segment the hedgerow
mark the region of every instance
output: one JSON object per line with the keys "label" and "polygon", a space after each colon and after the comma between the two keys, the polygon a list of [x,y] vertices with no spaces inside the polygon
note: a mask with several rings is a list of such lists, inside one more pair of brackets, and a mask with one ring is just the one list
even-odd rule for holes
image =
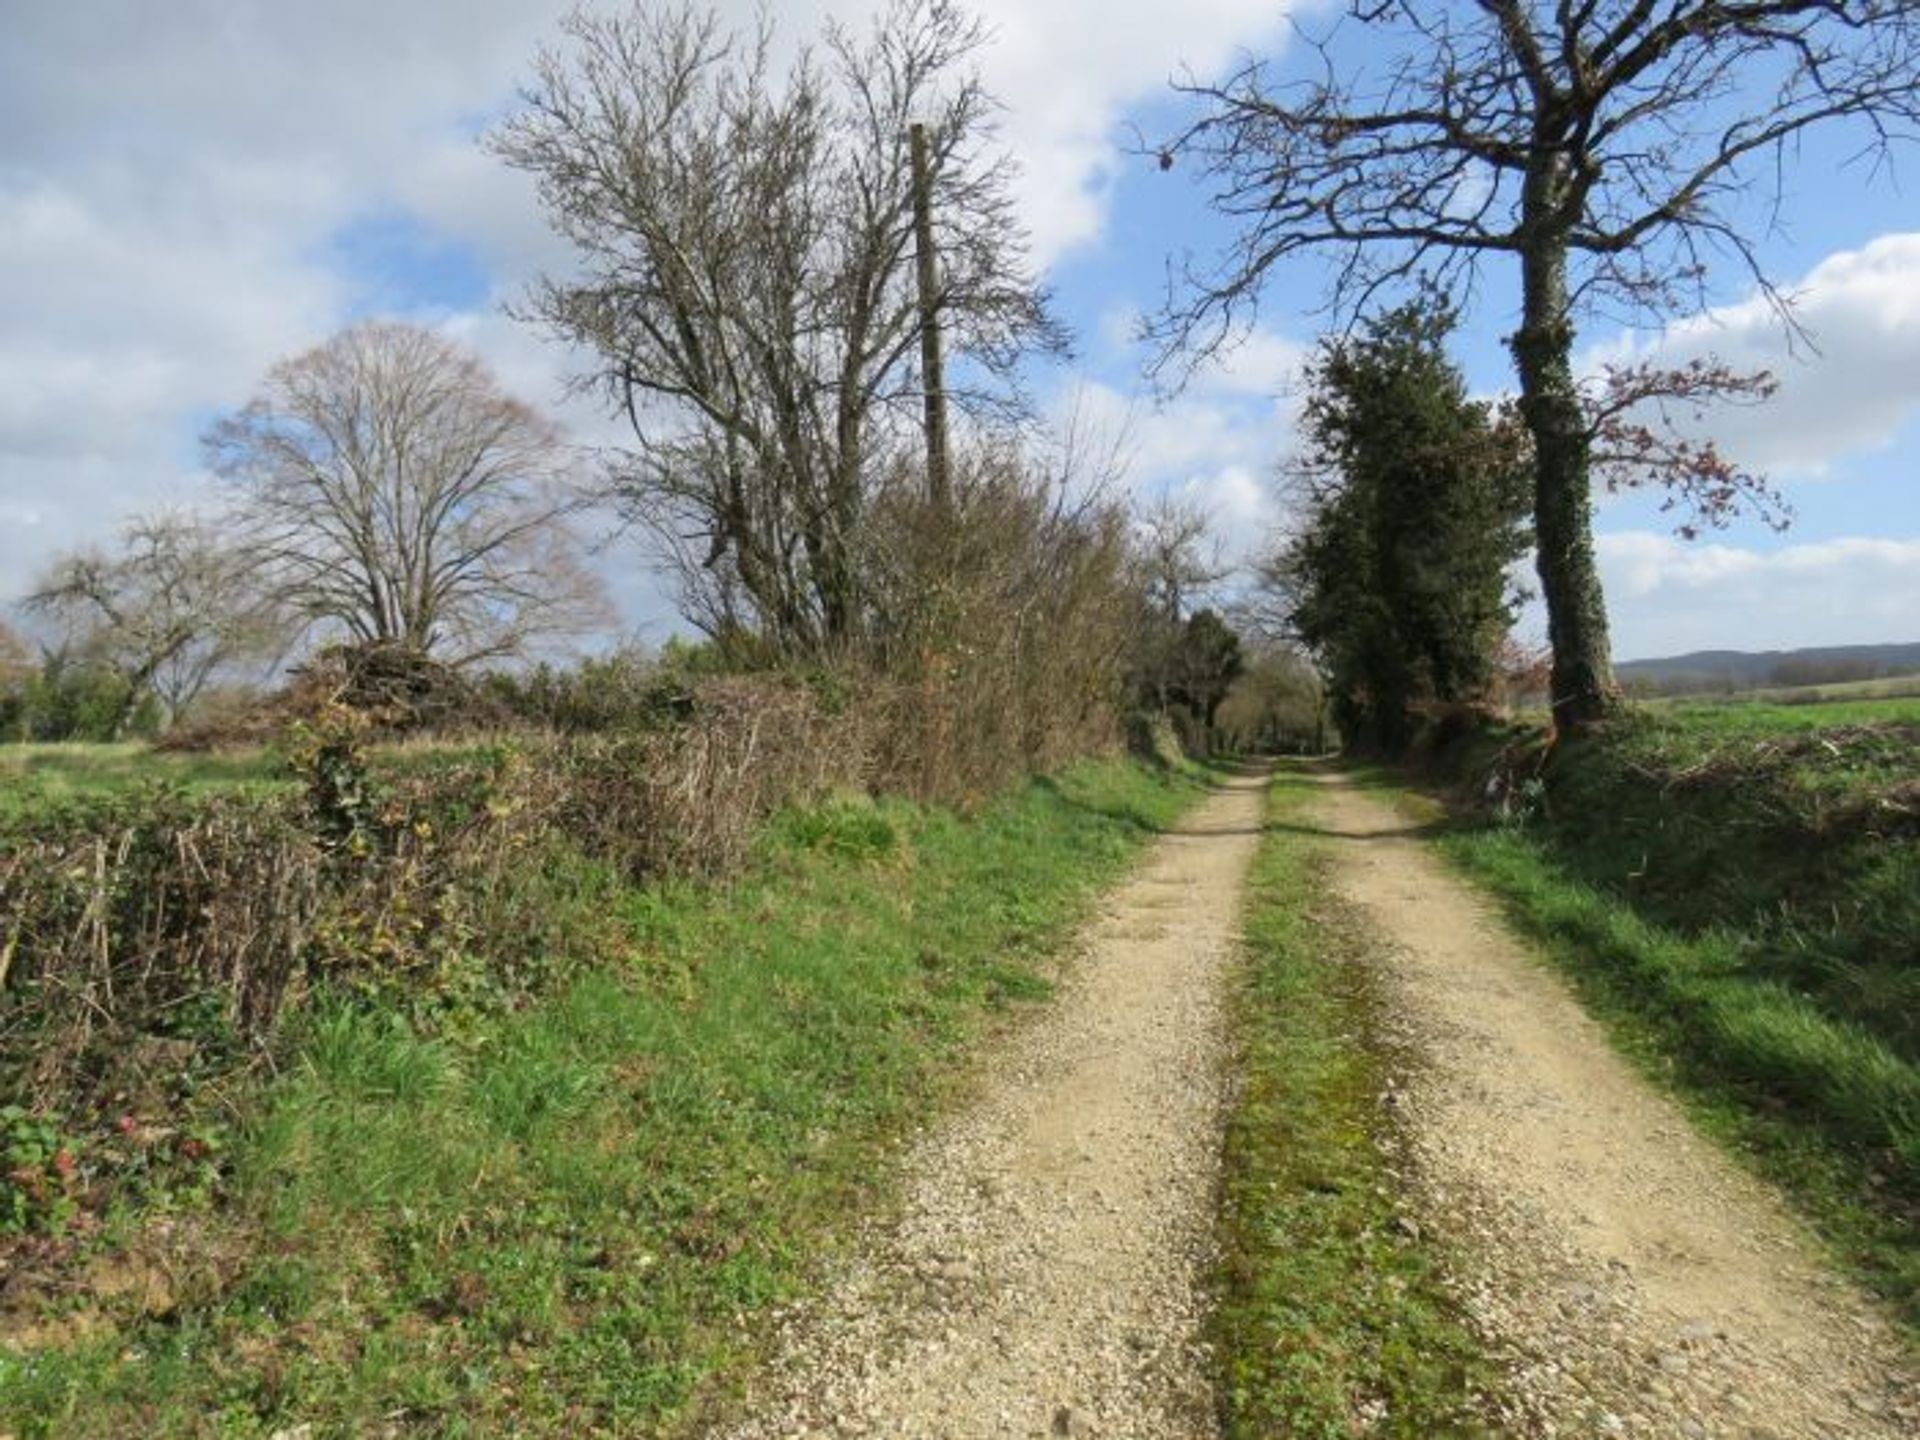
{"label": "hedgerow", "polygon": [[381,995],[423,1020],[536,992],[607,943],[590,904],[561,907],[556,891],[664,876],[721,874],[739,861],[760,824],[778,809],[864,782],[867,752],[856,713],[831,713],[805,685],[734,677],[703,682],[673,722],[605,736],[499,738],[449,751],[430,764],[383,766],[370,758],[364,717],[338,706],[296,725],[285,746],[300,786],[287,792],[190,795],[164,786],[13,814],[0,824],[0,1084],[25,1126],[50,1127],[73,1142],[47,1141],[36,1127],[0,1184],[0,1225],[21,1228],[70,1216],[88,1181],[72,1157],[90,1135],[109,1140],[133,1096],[272,1063],[288,1020],[318,990]]}

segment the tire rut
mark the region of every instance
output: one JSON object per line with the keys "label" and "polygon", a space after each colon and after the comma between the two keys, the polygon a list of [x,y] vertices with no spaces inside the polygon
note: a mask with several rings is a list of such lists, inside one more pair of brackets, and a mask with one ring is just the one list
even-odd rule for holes
{"label": "tire rut", "polygon": [[1631,1068],[1558,978],[1509,934],[1488,903],[1420,843],[1393,811],[1337,776],[1327,776],[1314,814],[1330,838],[1332,887],[1360,909],[1382,941],[1390,1015],[1418,1062],[1410,1087],[1394,1096],[1411,1147],[1413,1182],[1427,1221],[1459,1242],[1469,1261],[1467,1303],[1516,1372],[1512,1428],[1521,1433],[1870,1440],[1920,1433],[1920,1401],[1909,1356],[1879,1308],[1822,1262],[1780,1198],[1695,1132],[1682,1110]]}
{"label": "tire rut", "polygon": [[1133,877],[1108,897],[1053,1001],[1007,1036],[982,1065],[977,1093],[910,1148],[900,1215],[870,1230],[822,1302],[786,1317],[771,1366],[754,1384],[746,1418],[714,1433],[740,1440],[801,1436],[975,1437],[1081,1435],[1179,1440],[1216,1434],[1202,1326],[1212,1244],[1226,1070],[1223,990],[1235,948],[1243,885],[1262,827],[1265,776],[1235,779],[1156,843]]}

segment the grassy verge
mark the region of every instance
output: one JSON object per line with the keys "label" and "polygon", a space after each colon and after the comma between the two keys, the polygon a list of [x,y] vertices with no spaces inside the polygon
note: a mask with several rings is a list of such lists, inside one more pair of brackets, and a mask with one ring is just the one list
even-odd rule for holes
{"label": "grassy verge", "polygon": [[[1276,827],[1263,839],[1251,879],[1246,922],[1247,959],[1233,1008],[1244,1083],[1229,1119],[1222,1213],[1223,1267],[1214,1329],[1227,1434],[1233,1440],[1280,1435],[1342,1437],[1362,1432],[1408,1436],[1477,1433],[1492,1371],[1442,1282],[1442,1261],[1432,1242],[1401,1218],[1387,1159],[1393,1140],[1380,1098],[1388,1075],[1365,936],[1325,890],[1311,840]],[[1275,819],[1292,816],[1303,802],[1305,786],[1282,775],[1270,799]]]}
{"label": "grassy verge", "polygon": [[[993,805],[972,820],[907,805],[846,800],[778,820],[745,877],[722,887],[623,888],[603,874],[555,874],[553,904],[611,911],[621,951],[547,995],[462,1011],[453,1023],[425,1031],[384,1001],[316,1005],[281,1077],[246,1105],[210,1211],[126,1218],[118,1233],[120,1273],[165,1272],[165,1285],[96,1285],[58,1343],[0,1355],[0,1413],[17,1436],[265,1435],[303,1425],[323,1435],[656,1433],[690,1414],[750,1348],[748,1316],[796,1290],[837,1228],[875,1195],[887,1146],[931,1106],[991,1012],[1047,992],[1045,960],[1151,830],[1171,820],[1198,791],[1191,782],[1111,764],[1083,767]],[[170,1245],[151,1268],[129,1257]]]}
{"label": "grassy verge", "polygon": [[[1489,832],[1506,840],[1523,836],[1567,879],[1608,897],[1620,910],[1697,949],[1697,971],[1729,978],[1769,1001],[1789,998],[1809,1015],[1866,1037],[1908,1067],[1920,1061],[1920,848],[1920,717],[1871,718],[1861,706],[1786,708],[1746,705],[1635,713],[1542,754],[1537,736],[1506,735],[1515,788],[1509,823]],[[1890,1110],[1863,1106],[1868,1093],[1849,1083],[1820,1097],[1811,1093],[1808,1078],[1776,1069],[1781,1103],[1825,1105],[1832,1125],[1862,1143],[1888,1145]],[[1454,769],[1479,786],[1495,758],[1486,745],[1455,758]]]}

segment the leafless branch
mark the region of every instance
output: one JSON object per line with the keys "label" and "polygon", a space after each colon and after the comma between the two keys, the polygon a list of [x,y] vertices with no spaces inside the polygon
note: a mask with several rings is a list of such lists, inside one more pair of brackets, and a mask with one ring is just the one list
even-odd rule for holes
{"label": "leafless branch", "polygon": [[613,466],[613,491],[661,541],[699,624],[760,626],[777,645],[807,651],[845,642],[861,628],[864,598],[852,560],[874,486],[911,441],[920,398],[910,199],[909,123],[928,124],[944,292],[939,312],[959,365],[954,403],[1005,420],[1025,413],[1017,366],[1028,353],[1063,349],[1064,338],[1025,266],[1023,232],[1011,208],[1008,161],[993,150],[994,103],[967,68],[985,33],[949,0],[895,0],[865,32],[829,25],[820,46],[777,70],[769,31],[729,32],[711,11],[643,3],[619,18],[577,14],[564,24],[564,45],[541,54],[520,111],[492,137],[499,155],[536,178],[551,224],[575,246],[578,265],[535,286],[520,313],[601,357],[591,385],[632,425],[636,446]]}
{"label": "leafless branch", "polygon": [[307,621],[361,642],[400,645],[457,665],[518,652],[539,636],[574,632],[599,618],[601,601],[567,520],[582,502],[575,457],[551,423],[503,392],[481,362],[432,332],[392,322],[367,322],[273,368],[258,399],[212,428],[205,441],[212,466],[232,484],[247,553],[284,603]]}

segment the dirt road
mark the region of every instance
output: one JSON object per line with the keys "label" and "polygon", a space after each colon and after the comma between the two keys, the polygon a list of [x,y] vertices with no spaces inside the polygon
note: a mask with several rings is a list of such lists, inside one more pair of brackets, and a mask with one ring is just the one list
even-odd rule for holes
{"label": "dirt road", "polygon": [[760,1384],[752,1420],[726,1433],[740,1440],[807,1435],[938,1437],[1083,1435],[1181,1440],[1213,1433],[1212,1408],[1199,1330],[1211,1233],[1224,1077],[1223,983],[1232,954],[1242,885],[1261,828],[1263,780],[1248,776],[1203,803],[1107,901],[1058,997],[986,1060],[979,1095],[912,1149],[902,1216],[868,1236],[859,1262],[820,1308],[792,1319],[777,1363]]}
{"label": "dirt road", "polygon": [[1778,1198],[1695,1134],[1684,1115],[1622,1060],[1560,982],[1504,932],[1487,903],[1408,833],[1406,821],[1336,776],[1328,776],[1315,818],[1332,837],[1334,887],[1362,910],[1387,946],[1387,1009],[1419,1063],[1412,1085],[1400,1095],[1421,1203],[1432,1224],[1468,1245],[1470,1300],[1481,1324],[1504,1343],[1520,1367],[1515,1429],[1545,1433],[1765,1437],[1888,1437],[1920,1433],[1920,1398],[1898,1342],[1873,1307],[1817,1261]]}
{"label": "dirt road", "polygon": [[[1778,1198],[1695,1134],[1684,1115],[1619,1057],[1555,976],[1505,931],[1489,904],[1436,858],[1404,820],[1336,775],[1327,776],[1308,824],[1327,838],[1330,883],[1376,932],[1392,1052],[1409,1057],[1405,1081],[1384,1098],[1398,1109],[1414,1216],[1459,1255],[1463,1297],[1510,1377],[1505,1426],[1512,1434],[1877,1440],[1920,1432],[1920,1400],[1907,1354],[1876,1308],[1822,1265]],[[1217,1433],[1201,1331],[1226,1080],[1223,995],[1244,880],[1262,822],[1262,781],[1248,777],[1206,802],[1106,904],[1058,996],[986,1056],[976,1097],[911,1148],[901,1215],[869,1230],[841,1281],[820,1303],[792,1316],[731,1440],[802,1436],[973,1437],[1074,1435],[1189,1440]]]}

